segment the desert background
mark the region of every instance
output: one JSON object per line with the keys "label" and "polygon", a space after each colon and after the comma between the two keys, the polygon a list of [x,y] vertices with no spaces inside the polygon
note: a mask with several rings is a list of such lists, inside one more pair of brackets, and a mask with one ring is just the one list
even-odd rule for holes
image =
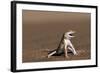
{"label": "desert background", "polygon": [[[65,61],[74,60],[80,60],[91,59],[91,42],[90,30],[91,24],[91,14],[87,13],[68,12],[61,12],[43,11],[25,10],[23,10],[22,13],[22,29],[23,33],[22,38],[23,38],[22,40],[23,44],[22,55],[23,58],[22,59],[23,63],[32,62],[37,62],[54,61],[60,61],[67,60]],[[68,30],[71,30],[76,31],[75,36],[76,37],[71,40],[78,54],[78,55],[75,56],[69,53],[69,58],[65,58],[62,54],[62,56],[53,56],[50,58],[49,59],[46,57],[49,51],[50,51],[57,48],[60,42],[62,36],[64,32],[70,31]]]}

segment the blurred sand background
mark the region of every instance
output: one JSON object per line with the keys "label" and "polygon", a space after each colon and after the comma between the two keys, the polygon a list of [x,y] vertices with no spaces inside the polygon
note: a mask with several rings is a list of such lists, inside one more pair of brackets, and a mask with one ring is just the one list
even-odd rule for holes
{"label": "blurred sand background", "polygon": [[[91,57],[91,52],[90,41],[91,43],[90,36],[91,38],[90,29],[90,22],[91,14],[87,13],[83,13],[67,12],[59,12],[41,11],[23,10],[22,15],[22,19],[23,41],[23,50],[22,54],[23,58],[22,59],[24,63],[29,62],[53,61],[72,60],[81,60],[90,59]],[[67,54],[69,55],[69,58],[65,58],[62,54],[62,56],[53,56],[50,58],[49,59],[46,57],[48,53],[48,49],[49,51],[57,48],[63,34],[65,32],[70,31],[68,30],[72,30],[76,31],[75,35],[76,37],[71,40],[79,55],[75,56],[71,54]]]}

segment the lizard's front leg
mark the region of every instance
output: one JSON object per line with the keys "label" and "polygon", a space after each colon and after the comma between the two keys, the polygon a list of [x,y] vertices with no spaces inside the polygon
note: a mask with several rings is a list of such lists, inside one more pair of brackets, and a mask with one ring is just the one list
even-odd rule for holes
{"label": "lizard's front leg", "polygon": [[68,57],[68,55],[67,48],[64,48],[65,56],[67,59]]}
{"label": "lizard's front leg", "polygon": [[64,53],[66,58],[68,58],[68,54],[67,49],[68,51],[67,45],[68,47],[68,41],[64,40]]}
{"label": "lizard's front leg", "polygon": [[69,44],[71,48],[70,48],[74,55],[77,55],[77,53],[74,47],[71,42]]}

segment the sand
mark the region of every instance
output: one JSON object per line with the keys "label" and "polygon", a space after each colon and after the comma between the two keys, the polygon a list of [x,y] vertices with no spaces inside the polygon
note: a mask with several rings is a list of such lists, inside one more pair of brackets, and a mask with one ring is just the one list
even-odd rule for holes
{"label": "sand", "polygon": [[[74,60],[82,60],[91,59],[91,49],[90,45],[91,47],[90,41],[91,43],[90,29],[91,25],[90,21],[91,15],[88,13],[84,13],[66,12],[53,12],[47,11],[49,12],[43,11],[39,11],[23,10],[22,19],[23,20],[22,24],[23,30],[23,47],[22,51],[23,50],[22,54],[23,58],[22,59],[23,63],[31,62],[35,62],[56,61],[60,61],[67,60],[65,61]],[[75,36],[76,37],[71,40],[75,48],[78,53],[78,55],[74,56],[73,54],[69,53],[69,58],[65,58],[64,55],[60,56],[52,56],[52,57],[48,59],[46,56],[47,56],[49,51],[57,48],[62,37],[63,33],[69,31],[69,30],[73,30],[76,31]]]}

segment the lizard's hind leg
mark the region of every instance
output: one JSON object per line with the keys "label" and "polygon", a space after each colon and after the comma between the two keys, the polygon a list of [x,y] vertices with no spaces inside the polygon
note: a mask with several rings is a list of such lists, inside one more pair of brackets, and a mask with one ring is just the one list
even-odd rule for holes
{"label": "lizard's hind leg", "polygon": [[55,51],[52,52],[48,54],[48,58],[49,58],[57,52]]}

